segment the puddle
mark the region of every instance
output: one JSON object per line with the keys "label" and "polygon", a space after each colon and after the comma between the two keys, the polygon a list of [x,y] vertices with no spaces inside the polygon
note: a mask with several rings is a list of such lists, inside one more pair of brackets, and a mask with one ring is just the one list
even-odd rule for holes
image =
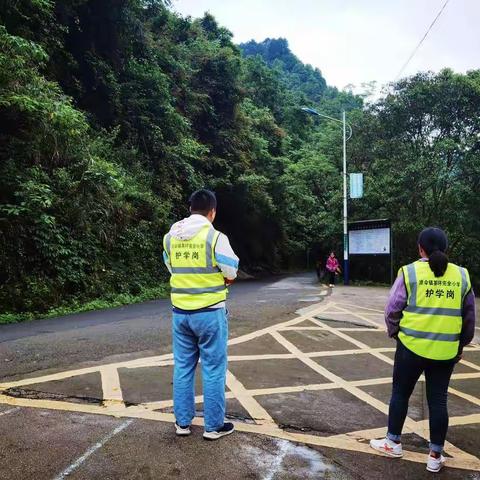
{"label": "puddle", "polygon": [[314,297],[309,297],[299,298],[298,301],[301,302],[317,302],[321,300],[322,298],[319,296],[312,296]]}
{"label": "puddle", "polygon": [[312,282],[304,283],[296,279],[286,278],[288,279],[283,279],[276,282],[264,288],[271,290],[282,289],[285,290],[318,290],[318,286],[312,285]]}
{"label": "puddle", "polygon": [[257,447],[247,445],[244,450],[248,457],[250,462],[254,462],[259,471],[259,478],[262,480],[273,480],[276,478],[285,478],[312,479],[331,478],[330,473],[336,472],[336,468],[330,463],[317,451],[282,439],[277,439],[275,442],[277,448],[277,452],[266,451]]}

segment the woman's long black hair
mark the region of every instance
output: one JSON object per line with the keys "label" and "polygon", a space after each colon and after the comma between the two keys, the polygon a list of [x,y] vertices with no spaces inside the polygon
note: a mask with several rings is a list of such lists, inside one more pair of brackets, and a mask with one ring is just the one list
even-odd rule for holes
{"label": "woman's long black hair", "polygon": [[418,243],[429,257],[429,265],[435,276],[435,277],[439,277],[443,276],[448,266],[449,261],[448,257],[445,253],[448,247],[448,240],[444,231],[439,228],[434,227],[430,227],[423,230],[418,237]]}

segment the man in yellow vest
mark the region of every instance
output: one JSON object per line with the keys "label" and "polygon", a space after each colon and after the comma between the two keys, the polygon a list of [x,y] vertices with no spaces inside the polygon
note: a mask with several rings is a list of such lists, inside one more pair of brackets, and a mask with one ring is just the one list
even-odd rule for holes
{"label": "man in yellow vest", "polygon": [[184,436],[191,434],[190,426],[195,414],[194,374],[198,362],[201,358],[203,385],[205,430],[203,436],[207,440],[215,440],[232,433],[234,429],[233,423],[225,422],[225,383],[227,363],[228,320],[226,307],[227,287],[236,278],[239,260],[231,248],[228,238],[213,227],[212,223],[215,219],[217,203],[214,193],[204,188],[193,193],[190,198],[190,216],[174,224],[164,238],[164,261],[171,274],[171,299],[173,306],[172,335],[173,339],[174,367],[173,393],[177,435]]}
{"label": "man in yellow vest", "polygon": [[370,440],[371,447],[391,457],[401,457],[403,453],[401,442],[401,434],[407,414],[409,399],[421,374],[425,374],[426,392],[429,409],[430,443],[430,452],[427,458],[427,471],[439,472],[446,461],[442,453],[448,427],[447,394],[450,380],[455,364],[461,357],[463,347],[473,340],[475,329],[475,299],[467,269],[449,262],[446,252],[448,244],[446,235],[441,229],[430,227],[421,232],[417,241],[421,259],[401,268],[391,291],[385,314],[389,336],[398,339],[394,365],[392,394],[390,402],[387,437],[380,440]]}

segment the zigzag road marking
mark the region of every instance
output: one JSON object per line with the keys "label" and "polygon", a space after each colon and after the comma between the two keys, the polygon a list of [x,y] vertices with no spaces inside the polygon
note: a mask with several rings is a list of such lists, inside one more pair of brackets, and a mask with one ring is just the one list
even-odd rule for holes
{"label": "zigzag road marking", "polygon": [[[230,362],[273,360],[298,360],[327,379],[327,383],[252,389],[247,389],[230,370],[227,374],[227,385],[231,391],[226,392],[226,397],[237,399],[255,422],[251,423],[235,422],[237,430],[318,446],[379,455],[368,446],[368,439],[384,435],[385,428],[368,429],[337,435],[324,436],[284,431],[277,425],[267,410],[257,401],[256,397],[287,393],[336,389],[343,389],[384,414],[388,413],[388,405],[359,388],[391,383],[391,378],[374,378],[356,381],[348,381],[315,362],[316,358],[348,355],[352,360],[359,355],[369,354],[390,365],[394,362],[383,353],[395,351],[390,347],[374,348],[350,336],[347,332],[381,331],[382,327],[368,317],[383,312],[363,307],[330,302],[318,304],[293,319],[252,332],[230,340],[228,345],[239,345],[268,334],[287,350],[285,354],[235,355],[229,358]],[[113,416],[120,418],[136,418],[154,421],[175,422],[173,414],[157,410],[172,407],[172,399],[135,405],[125,406],[118,370],[122,368],[162,367],[173,364],[173,354],[162,355],[62,372],[0,384],[0,403],[16,407],[0,413],[4,415],[21,407],[27,407]],[[16,397],[8,395],[8,389],[72,378],[97,372],[101,374],[104,405]],[[283,332],[309,330],[326,331],[357,347],[345,350],[304,352],[283,336]],[[480,471],[480,459],[447,442],[446,447],[449,454],[448,466],[461,469]],[[348,315],[360,319],[376,329],[360,327],[348,328],[344,327],[336,328],[319,320],[315,316],[330,314]],[[408,417],[404,429],[428,439],[428,420],[415,421]],[[450,418],[450,425],[465,425],[480,424],[480,413]],[[461,361],[476,372],[453,374],[452,379],[480,379],[480,367],[471,361]],[[475,405],[480,405],[480,399],[455,388],[449,388],[452,394]],[[406,450],[404,460],[424,463],[426,455]],[[195,418],[192,424],[203,426],[203,418]],[[203,396],[196,396],[196,404],[203,401]],[[478,351],[478,347],[473,346],[465,350]],[[300,325],[304,321],[309,321],[312,326]]]}

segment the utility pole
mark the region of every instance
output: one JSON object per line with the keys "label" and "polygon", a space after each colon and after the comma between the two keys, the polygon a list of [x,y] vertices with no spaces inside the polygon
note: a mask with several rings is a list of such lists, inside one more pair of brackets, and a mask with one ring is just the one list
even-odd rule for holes
{"label": "utility pole", "polygon": [[343,235],[344,257],[344,284],[347,285],[349,284],[349,264],[348,231],[348,222],[347,187],[347,168],[346,145],[347,138],[346,135],[346,114],[344,109],[342,113],[343,129]]}
{"label": "utility pole", "polygon": [[[342,124],[343,132],[343,227],[344,267],[343,271],[344,277],[344,284],[349,285],[349,269],[348,234],[348,215],[347,202],[348,198],[347,185],[347,165],[346,142],[352,137],[352,128],[346,121],[346,114],[344,109],[342,113],[342,121],[327,115],[318,112],[314,109],[306,107],[301,108],[301,110],[307,113],[325,118]],[[346,131],[347,125],[349,129],[349,133],[348,138]]]}

